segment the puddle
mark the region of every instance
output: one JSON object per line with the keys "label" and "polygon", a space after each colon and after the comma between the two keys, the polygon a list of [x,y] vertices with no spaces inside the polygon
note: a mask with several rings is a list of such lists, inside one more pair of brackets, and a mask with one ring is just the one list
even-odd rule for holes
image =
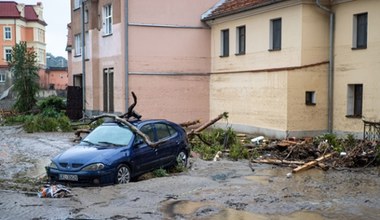
{"label": "puddle", "polygon": [[43,177],[46,173],[45,166],[48,166],[50,163],[50,158],[48,158],[39,160],[35,163],[34,162],[34,167],[28,170],[25,175],[27,177],[34,178]]}
{"label": "puddle", "polygon": [[182,200],[178,201],[174,201],[166,202],[161,209],[164,215],[164,219],[190,219],[213,220],[228,220],[232,219],[247,220],[253,220],[251,219],[260,220],[275,220],[279,219],[284,220],[302,220],[306,219],[311,220],[320,220],[324,219],[320,214],[311,212],[296,212],[286,215],[272,215],[258,214],[241,210],[237,210],[229,208],[221,207],[219,205],[207,202],[197,202],[191,201]]}

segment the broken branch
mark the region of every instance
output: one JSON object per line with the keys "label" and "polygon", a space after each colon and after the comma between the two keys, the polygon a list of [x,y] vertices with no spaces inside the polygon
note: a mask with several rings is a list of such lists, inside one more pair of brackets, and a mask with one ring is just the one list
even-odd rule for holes
{"label": "broken branch", "polygon": [[189,136],[189,137],[194,135],[195,133],[199,133],[204,130],[210,126],[214,124],[218,121],[223,118],[228,118],[228,112],[225,112],[219,115],[215,118],[204,124],[198,128],[194,130],[195,129],[193,129],[186,134]]}
{"label": "broken branch", "polygon": [[336,153],[329,153],[331,154],[324,155],[320,157],[315,160],[309,162],[305,164],[294,169],[293,170],[292,172],[295,173],[305,170],[306,170],[318,164],[318,163],[323,161],[333,156]]}

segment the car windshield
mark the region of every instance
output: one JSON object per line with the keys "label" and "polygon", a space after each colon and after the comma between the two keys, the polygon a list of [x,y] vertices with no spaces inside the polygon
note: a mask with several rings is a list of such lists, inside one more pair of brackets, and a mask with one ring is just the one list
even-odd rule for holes
{"label": "car windshield", "polygon": [[129,144],[133,138],[133,134],[129,129],[128,127],[125,127],[117,125],[102,125],[93,130],[82,142],[90,144],[105,146],[125,146]]}

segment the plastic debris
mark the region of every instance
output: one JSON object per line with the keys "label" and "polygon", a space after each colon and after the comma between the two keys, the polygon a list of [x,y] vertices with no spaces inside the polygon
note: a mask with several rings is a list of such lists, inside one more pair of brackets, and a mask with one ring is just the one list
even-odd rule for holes
{"label": "plastic debris", "polygon": [[37,193],[39,198],[60,198],[73,196],[71,194],[71,191],[64,186],[62,185],[44,185],[38,193]]}
{"label": "plastic debris", "polygon": [[258,137],[251,139],[251,141],[254,145],[255,144],[259,145],[261,141],[265,140],[264,139],[264,136],[258,136]]}
{"label": "plastic debris", "polygon": [[286,177],[289,178],[291,178],[292,177],[292,173],[287,173]]}

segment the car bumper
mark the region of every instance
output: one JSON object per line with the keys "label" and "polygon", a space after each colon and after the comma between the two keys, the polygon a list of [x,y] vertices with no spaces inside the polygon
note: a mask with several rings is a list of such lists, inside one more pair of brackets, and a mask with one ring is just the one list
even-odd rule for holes
{"label": "car bumper", "polygon": [[[95,171],[76,171],[78,172],[63,171],[55,169],[48,168],[47,171],[47,175],[49,179],[50,183],[67,183],[73,185],[98,185],[113,184],[115,181],[115,170]],[[62,179],[63,174],[64,175],[74,177],[76,177],[70,180],[68,179]]]}

